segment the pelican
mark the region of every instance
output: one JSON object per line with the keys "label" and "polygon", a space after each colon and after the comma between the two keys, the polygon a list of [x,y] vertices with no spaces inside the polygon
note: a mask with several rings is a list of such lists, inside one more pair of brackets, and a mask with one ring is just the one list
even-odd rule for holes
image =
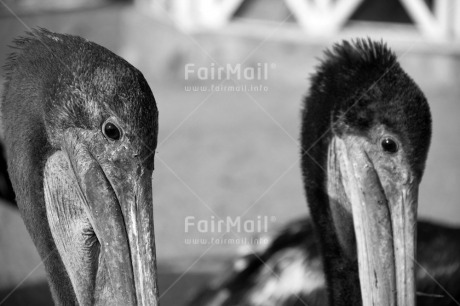
{"label": "pelican", "polygon": [[[302,174],[311,218],[293,222],[280,231],[264,249],[245,255],[234,262],[232,270],[217,279],[196,295],[190,305],[276,306],[285,305],[415,305],[416,299],[419,305],[453,305],[459,297],[458,281],[460,276],[460,247],[458,240],[459,230],[423,222],[419,224],[418,248],[416,244],[418,189],[423,174],[431,137],[431,114],[426,98],[414,81],[401,68],[394,53],[382,42],[359,39],[337,44],[325,52],[324,58],[311,79],[311,86],[302,111],[301,150]],[[450,266],[456,277],[440,279],[441,283],[436,283],[436,277]],[[443,254],[445,245],[453,245],[447,255]],[[416,262],[416,249],[421,262]],[[419,292],[416,296],[416,279]]]}
{"label": "pelican", "polygon": [[10,56],[6,65],[6,81],[3,93],[2,108],[5,144],[9,173],[21,216],[43,261],[54,301],[58,305],[158,305],[158,295],[151,182],[158,129],[158,112],[153,94],[140,71],[105,48],[79,37],[51,32],[45,29],[37,29],[14,41],[15,52]]}

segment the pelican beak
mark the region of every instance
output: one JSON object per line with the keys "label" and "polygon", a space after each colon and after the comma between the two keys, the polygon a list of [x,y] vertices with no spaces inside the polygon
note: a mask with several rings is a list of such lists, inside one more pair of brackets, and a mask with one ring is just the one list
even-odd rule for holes
{"label": "pelican beak", "polygon": [[341,171],[345,171],[347,175],[343,175],[345,190],[350,201],[356,238],[357,252],[362,300],[364,306],[377,305],[381,306],[386,305],[408,306],[415,305],[414,261],[416,256],[415,252],[417,202],[418,192],[418,182],[407,179],[402,179],[400,174],[407,169],[397,169],[400,173],[390,174],[386,171],[378,171],[357,136],[342,142]]}
{"label": "pelican beak", "polygon": [[55,243],[74,288],[76,298],[81,305],[158,305],[158,295],[152,199],[152,170],[137,160],[127,149],[104,155],[104,151],[95,152],[88,149],[88,142],[82,143],[78,137],[67,136],[61,151],[56,152],[49,158],[45,167],[45,198],[48,220]]}

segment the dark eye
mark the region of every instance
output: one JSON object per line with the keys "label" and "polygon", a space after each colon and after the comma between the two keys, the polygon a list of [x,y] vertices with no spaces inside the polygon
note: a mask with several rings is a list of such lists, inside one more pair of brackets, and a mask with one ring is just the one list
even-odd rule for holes
{"label": "dark eye", "polygon": [[110,139],[113,140],[119,140],[121,137],[121,131],[119,127],[113,123],[109,121],[107,121],[103,124],[102,129],[102,130],[105,136]]}
{"label": "dark eye", "polygon": [[398,145],[396,141],[390,137],[386,136],[381,139],[381,146],[383,150],[384,151],[388,153],[396,153],[398,150]]}

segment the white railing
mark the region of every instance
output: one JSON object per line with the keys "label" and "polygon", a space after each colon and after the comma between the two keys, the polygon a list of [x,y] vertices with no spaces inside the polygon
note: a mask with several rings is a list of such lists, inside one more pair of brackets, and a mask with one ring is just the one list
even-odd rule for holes
{"label": "white railing", "polygon": [[320,0],[309,1],[303,0],[285,0],[286,4],[300,25],[309,35],[320,36],[330,35],[338,32],[343,26],[363,0],[339,0],[334,3],[329,0],[324,1]]}
{"label": "white railing", "polygon": [[[237,10],[244,0],[137,0],[137,2],[147,7],[157,16],[169,18],[178,27],[185,31],[190,32],[207,29],[218,29],[228,24]],[[284,0],[288,8],[297,21],[300,27],[310,36],[329,36],[334,35],[341,31],[348,20],[358,7],[364,0]],[[447,41],[460,38],[460,0],[434,0],[434,9],[430,9],[423,0],[399,0],[424,38],[436,41]]]}
{"label": "white railing", "polygon": [[204,29],[217,29],[222,27],[229,22],[238,8],[244,0],[137,0],[141,5],[150,9],[154,15],[161,17],[170,19],[177,26],[183,30],[191,32]]}

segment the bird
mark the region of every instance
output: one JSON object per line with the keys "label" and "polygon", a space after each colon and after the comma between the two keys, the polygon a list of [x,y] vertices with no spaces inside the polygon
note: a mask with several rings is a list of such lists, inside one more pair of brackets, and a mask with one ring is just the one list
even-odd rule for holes
{"label": "bird", "polygon": [[55,33],[40,27],[13,41],[14,52],[8,57],[5,67],[6,77],[1,104],[8,172],[16,197],[16,202],[25,225],[42,259],[55,305],[158,305],[158,298],[152,194],[152,178],[158,133],[158,109],[151,89],[140,71],[104,47],[77,36]]}
{"label": "bird", "polygon": [[[260,237],[269,242],[265,245],[258,246],[257,250],[246,250],[225,268],[224,272],[194,294],[190,305],[322,305],[328,305],[328,296],[320,250],[316,239],[315,232],[311,218],[304,217],[289,222],[273,233]],[[460,229],[452,226],[442,225],[426,220],[420,220],[418,224],[416,280],[417,286],[417,305],[422,306],[436,305],[443,306],[457,306],[460,299],[458,284],[460,280],[460,247],[458,240]]]}
{"label": "bird", "polygon": [[229,269],[197,291],[191,298],[190,306],[228,306],[369,305],[423,305],[457,305],[460,298],[460,245],[457,239],[460,229],[424,221],[417,222],[416,215],[419,185],[423,175],[431,138],[431,115],[428,102],[420,88],[402,68],[394,52],[382,41],[361,38],[339,42],[327,49],[311,78],[310,90],[304,100],[301,117],[302,123],[300,140],[301,169],[310,217],[293,221],[267,239],[271,241],[264,247],[240,256],[231,264]]}

